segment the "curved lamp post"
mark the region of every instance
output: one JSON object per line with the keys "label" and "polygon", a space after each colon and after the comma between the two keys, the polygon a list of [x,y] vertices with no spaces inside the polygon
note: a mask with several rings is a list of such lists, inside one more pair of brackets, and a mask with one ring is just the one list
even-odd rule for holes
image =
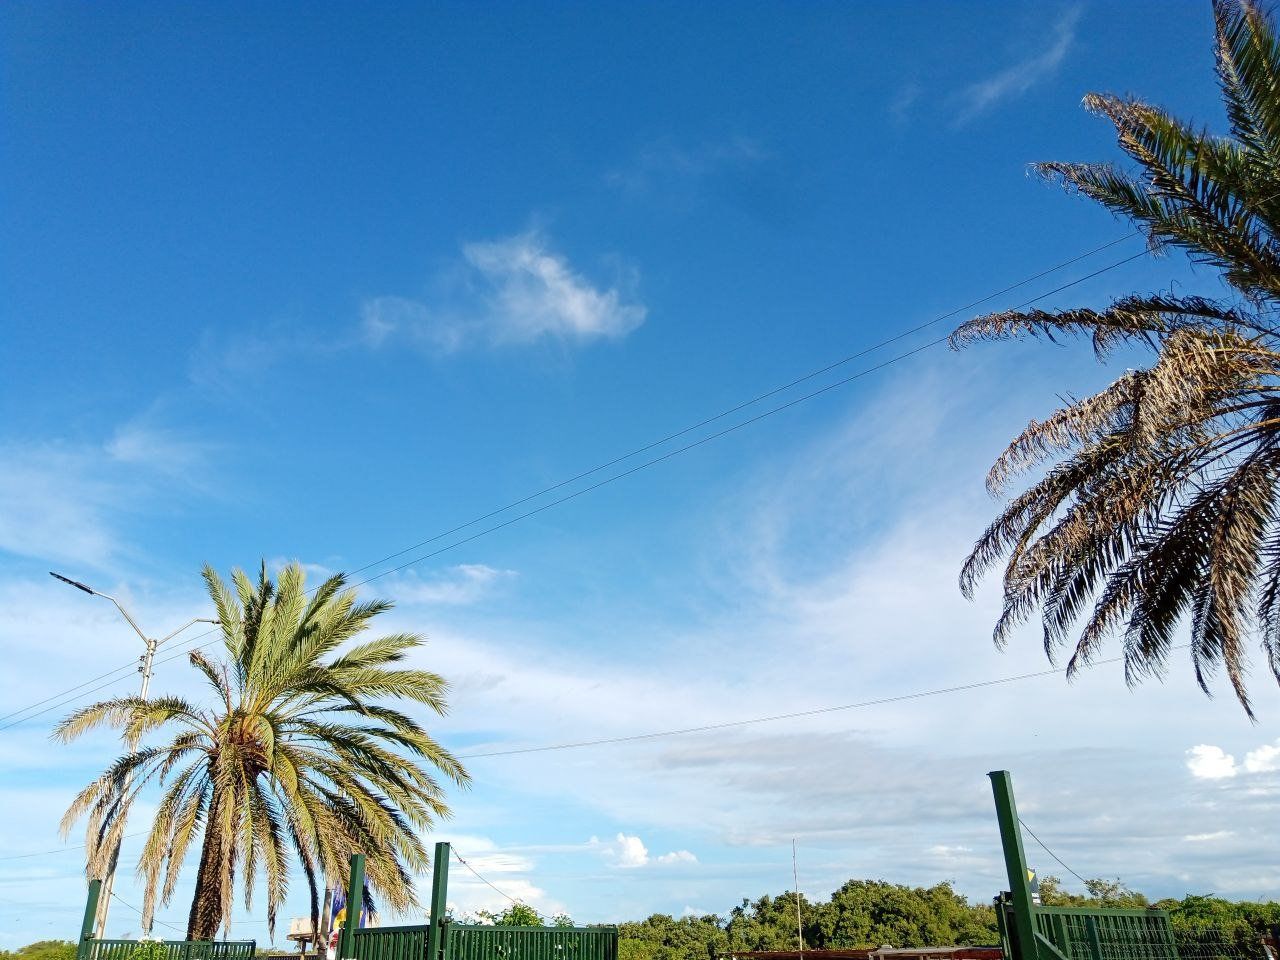
{"label": "curved lamp post", "polygon": [[[83,583],[50,570],[51,576],[84,592],[111,601],[122,616],[142,640],[146,650],[139,658],[138,672],[142,675],[140,698],[147,699],[153,670],[154,657],[158,648],[196,623],[219,624],[218,619],[194,618],[165,637],[157,639],[147,637],[133,617],[118,600]],[[125,825],[122,820],[109,860],[108,870],[102,881],[101,895],[99,900],[94,932],[95,938],[102,938],[108,916],[113,883],[120,854],[120,839]],[[143,916],[143,936],[149,935],[153,917]],[[126,743],[129,750],[136,749],[136,739]],[[123,786],[128,790],[132,777]]]}

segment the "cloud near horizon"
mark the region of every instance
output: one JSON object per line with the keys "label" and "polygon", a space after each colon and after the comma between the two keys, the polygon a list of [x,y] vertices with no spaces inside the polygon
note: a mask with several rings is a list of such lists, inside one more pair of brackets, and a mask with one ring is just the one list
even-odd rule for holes
{"label": "cloud near horizon", "polygon": [[1187,752],[1186,766],[1194,778],[1201,779],[1226,779],[1242,774],[1254,774],[1280,772],[1280,738],[1273,743],[1262,745],[1246,753],[1243,761],[1238,764],[1234,755],[1228,753],[1219,746],[1203,744],[1192,747]]}
{"label": "cloud near horizon", "polygon": [[599,287],[573,268],[566,257],[553,251],[544,235],[531,231],[502,239],[464,244],[455,280],[435,304],[395,295],[372,297],[361,306],[361,327],[364,343],[375,348],[394,341],[410,343],[433,354],[450,354],[470,347],[525,345],[548,339],[577,345],[600,339],[620,340],[646,320],[647,308],[629,297],[620,286]]}

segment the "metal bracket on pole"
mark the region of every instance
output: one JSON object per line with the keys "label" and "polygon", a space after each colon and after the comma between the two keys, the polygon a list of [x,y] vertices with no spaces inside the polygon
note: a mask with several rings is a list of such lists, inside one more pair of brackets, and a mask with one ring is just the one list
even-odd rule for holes
{"label": "metal bracket on pole", "polygon": [[1028,872],[1010,774],[1006,771],[994,771],[988,774],[991,780],[1010,890],[1014,917],[1013,931],[1016,956],[1010,960],[1039,960],[1040,952],[1038,946]]}
{"label": "metal bracket on pole", "polygon": [[434,850],[434,857],[432,867],[432,884],[427,951],[427,960],[442,960],[445,949],[445,916],[447,909],[448,876],[450,864],[451,848],[449,842],[436,842]]}
{"label": "metal bracket on pole", "polygon": [[363,908],[364,876],[365,872],[365,856],[361,854],[353,854],[350,861],[350,870],[346,908],[346,917],[340,933],[338,956],[340,960],[348,960],[355,956],[355,931],[358,929]]}

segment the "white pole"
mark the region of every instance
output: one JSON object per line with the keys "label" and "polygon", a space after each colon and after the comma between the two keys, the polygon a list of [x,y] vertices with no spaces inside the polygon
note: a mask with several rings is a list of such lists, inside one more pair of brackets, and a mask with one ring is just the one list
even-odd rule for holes
{"label": "white pole", "polygon": [[[83,583],[50,571],[50,575],[85,592],[111,601],[125,620],[144,642],[145,652],[140,659],[139,672],[142,676],[140,698],[144,700],[148,698],[150,682],[153,674],[154,656],[159,646],[170,640],[196,623],[218,624],[219,621],[206,618],[195,618],[160,640],[149,638],[123,605],[113,597],[100,592]],[[115,831],[117,839],[112,850],[106,875],[102,880],[101,895],[99,900],[94,935],[98,939],[103,938],[108,917],[113,884],[120,854],[121,838],[127,822],[127,809],[122,811],[119,826]],[[149,936],[153,922],[152,910],[148,909],[142,919],[142,937]],[[126,745],[129,753],[137,748],[137,738],[130,738]],[[133,778],[131,773],[126,779],[123,790],[127,794]]]}

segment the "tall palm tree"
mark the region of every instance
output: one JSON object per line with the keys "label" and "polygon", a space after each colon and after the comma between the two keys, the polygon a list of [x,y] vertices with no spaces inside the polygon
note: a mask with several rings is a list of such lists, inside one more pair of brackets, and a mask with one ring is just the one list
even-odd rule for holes
{"label": "tall palm tree", "polygon": [[1004,609],[994,631],[997,644],[1039,610],[1048,654],[1072,642],[1071,672],[1094,660],[1108,636],[1121,635],[1128,682],[1163,672],[1180,624],[1189,623],[1190,653],[1197,679],[1207,693],[1209,675],[1223,667],[1243,708],[1252,715],[1246,683],[1251,635],[1257,638],[1270,671],[1280,680],[1280,517],[1276,514],[1280,473],[1280,49],[1276,32],[1265,14],[1247,0],[1217,0],[1214,5],[1218,75],[1231,135],[1214,136],[1140,100],[1090,93],[1084,106],[1110,120],[1134,166],[1057,162],[1038,164],[1039,171],[1138,225],[1154,248],[1172,245],[1219,270],[1228,294],[1217,299],[1161,294],[1128,296],[1101,310],[1015,311],[976,318],[953,333],[953,344],[1027,336],[1088,336],[1100,358],[1121,345],[1151,350],[1151,365],[1122,374],[1109,387],[1029,424],[996,461],[987,480],[990,491],[1000,496],[1012,478],[1034,471],[1034,481],[1010,502],[977,542],[961,574],[961,588],[970,596],[983,573],[1004,560]]}
{"label": "tall palm tree", "polygon": [[[59,724],[54,736],[68,742],[103,724],[122,730],[128,743],[139,743],[79,793],[61,821],[64,833],[87,814],[88,870],[99,875],[121,833],[129,808],[144,790],[158,784],[163,790],[137,869],[145,887],[144,927],[159,904],[169,903],[190,846],[199,837],[199,858],[187,934],[192,939],[210,939],[229,922],[236,879],[242,883],[246,909],[251,908],[256,880],[264,880],[270,929],[288,892],[290,867],[295,862],[308,883],[313,921],[323,885],[339,883],[352,852],[365,853],[369,890],[394,910],[416,905],[412,876],[428,867],[428,856],[418,833],[449,813],[443,788],[431,769],[460,786],[469,782],[465,768],[393,702],[405,700],[444,714],[448,683],[433,673],[396,666],[422,639],[412,634],[393,634],[343,647],[391,605],[384,601],[360,602],[341,574],[328,578],[308,597],[302,568],[286,566],[274,584],[263,566],[256,583],[235,569],[232,589],[207,565],[203,575],[219,617],[226,662],[215,662],[196,649],[188,657],[212,689],[211,702],[202,705],[177,696],[111,699],[78,710]],[[149,735],[162,731],[164,742],[148,743]]]}

